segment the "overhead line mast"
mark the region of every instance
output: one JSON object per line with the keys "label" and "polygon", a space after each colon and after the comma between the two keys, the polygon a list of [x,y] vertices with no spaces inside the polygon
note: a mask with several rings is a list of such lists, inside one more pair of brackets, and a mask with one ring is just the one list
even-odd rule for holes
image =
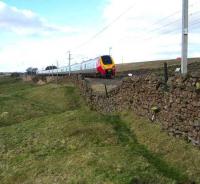
{"label": "overhead line mast", "polygon": [[187,62],[188,52],[188,0],[182,0],[182,49],[181,66],[181,73],[184,75],[188,74],[187,73],[187,64],[188,60]]}
{"label": "overhead line mast", "polygon": [[68,59],[69,73],[69,77],[71,74],[71,51],[68,51],[69,57],[68,55]]}

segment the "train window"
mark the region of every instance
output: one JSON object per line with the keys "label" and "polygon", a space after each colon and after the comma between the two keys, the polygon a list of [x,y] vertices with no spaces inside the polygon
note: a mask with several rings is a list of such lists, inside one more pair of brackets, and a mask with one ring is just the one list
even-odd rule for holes
{"label": "train window", "polygon": [[112,60],[110,56],[102,56],[102,60],[104,65],[112,64]]}

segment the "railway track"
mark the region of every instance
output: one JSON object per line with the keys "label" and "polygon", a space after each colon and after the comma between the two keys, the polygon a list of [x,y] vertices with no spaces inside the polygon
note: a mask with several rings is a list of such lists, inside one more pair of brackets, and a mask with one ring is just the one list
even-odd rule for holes
{"label": "railway track", "polygon": [[[121,85],[122,81],[123,81],[124,77],[128,77],[128,73],[129,75],[130,73],[134,76],[144,76],[148,75],[153,74],[159,77],[159,78],[164,76],[164,72],[162,67],[158,67],[160,68],[139,69],[133,70],[121,71],[117,73],[114,79],[93,78],[85,78],[85,79],[91,87],[98,91],[105,91],[105,84],[109,90],[108,91],[112,89],[117,87],[117,86]],[[194,62],[188,64],[188,69],[189,73],[193,76],[193,75],[200,76],[200,62]],[[169,77],[171,77],[175,75],[175,69],[178,67],[180,67],[180,65],[176,64],[172,65],[171,64],[168,68],[168,73]]]}

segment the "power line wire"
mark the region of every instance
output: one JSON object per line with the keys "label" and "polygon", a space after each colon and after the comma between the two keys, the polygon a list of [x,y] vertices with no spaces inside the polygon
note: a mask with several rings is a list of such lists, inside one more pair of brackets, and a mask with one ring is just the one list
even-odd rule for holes
{"label": "power line wire", "polygon": [[[128,8],[128,9],[124,11],[111,22],[100,30],[100,31],[95,34],[89,39],[78,46],[74,48],[75,49],[73,50],[78,49],[86,45],[95,39],[104,32],[111,26],[116,22],[128,12],[133,8],[133,4],[132,6]],[[153,32],[157,32],[163,29],[168,26],[178,23],[178,22],[182,20],[177,19],[176,21],[170,22],[155,29],[153,29],[146,33],[148,33],[148,34]],[[181,11],[177,11],[157,21],[150,26],[158,25],[165,20],[167,20],[171,17],[173,17],[178,14],[182,12]],[[176,32],[182,29],[180,28],[177,29],[164,32],[160,35],[157,35],[157,37],[160,36],[158,37],[165,35],[171,34]],[[150,39],[155,38],[151,36],[152,37],[148,37],[144,39],[141,39],[145,41],[146,41]],[[195,13],[191,13],[190,16],[193,16],[199,13],[200,13],[200,12],[193,12]],[[194,25],[199,24],[200,22],[196,22],[195,24],[191,24]],[[193,3],[190,7],[194,5]]]}
{"label": "power line wire", "polygon": [[100,31],[95,34],[89,39],[73,49],[74,50],[78,49],[86,45],[90,42],[96,38],[105,31],[112,25],[116,22],[127,13],[136,5],[133,5],[131,6],[127,9],[124,11],[111,22],[100,30]]}
{"label": "power line wire", "polygon": [[[174,21],[161,26],[155,29],[150,30],[148,33],[148,34],[153,32],[157,32],[157,31],[161,30],[166,27],[179,22],[180,21],[181,24],[181,18],[180,16],[180,20],[178,19]],[[151,26],[158,25],[165,20],[169,19],[169,18],[173,17],[173,16],[178,14],[182,12],[181,11],[180,9],[179,11],[177,11],[165,17],[160,19],[152,24]],[[164,32],[164,34],[168,34],[173,32],[178,30],[176,28],[176,30]],[[195,11],[197,12],[191,13],[191,16],[193,16],[199,13],[200,13],[199,11]],[[194,3],[189,6],[189,7],[193,7],[194,5]],[[123,40],[123,38],[122,38],[118,41]],[[146,29],[146,27],[142,28],[145,29]],[[139,34],[138,36],[140,36]]]}

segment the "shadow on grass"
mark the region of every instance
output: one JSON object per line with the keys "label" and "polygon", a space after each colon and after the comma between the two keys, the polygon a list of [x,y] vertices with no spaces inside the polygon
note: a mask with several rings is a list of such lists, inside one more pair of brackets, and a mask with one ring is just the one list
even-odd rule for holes
{"label": "shadow on grass", "polygon": [[71,110],[69,111],[73,110],[76,110],[81,108],[81,104],[79,95],[77,94],[77,90],[76,88],[72,86],[68,86],[65,91],[65,95],[67,99],[66,101],[67,105],[67,109],[65,110]]}
{"label": "shadow on grass", "polygon": [[130,152],[133,154],[140,155],[144,157],[148,162],[156,168],[158,172],[159,172],[164,176],[168,178],[172,179],[178,182],[178,183],[182,183],[186,181],[188,181],[188,177],[182,173],[178,169],[171,166],[162,159],[161,156],[157,155],[158,154],[153,153],[147,149],[144,145],[138,143],[136,136],[132,133],[128,126],[122,121],[119,115],[115,115],[111,116],[107,115],[104,115],[103,118],[104,121],[103,122],[112,124],[113,127],[117,134],[119,143],[122,144],[127,145],[127,143],[130,147]]}

